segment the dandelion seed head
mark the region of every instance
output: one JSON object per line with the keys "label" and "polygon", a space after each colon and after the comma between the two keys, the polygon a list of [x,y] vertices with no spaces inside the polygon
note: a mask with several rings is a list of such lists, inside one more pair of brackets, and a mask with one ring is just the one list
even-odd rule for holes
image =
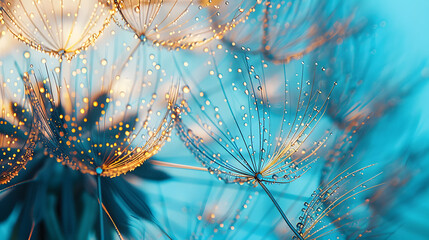
{"label": "dandelion seed head", "polygon": [[[304,81],[303,70],[296,76],[297,82],[301,87],[292,92],[286,87],[284,93],[279,96],[285,101],[279,104],[283,113],[288,111],[291,98],[297,98],[293,102],[297,113],[291,114],[285,114],[278,125],[271,119],[273,108],[268,97],[272,95],[268,91],[277,92],[278,88],[271,88],[270,84],[274,83],[274,80],[261,78],[268,74],[259,70],[267,67],[250,63],[254,60],[247,55],[232,59],[238,69],[248,69],[244,71],[227,71],[227,73],[220,73],[221,66],[217,65],[214,70],[210,70],[209,74],[218,78],[210,84],[220,89],[218,93],[200,91],[199,97],[194,98],[192,104],[196,106],[199,111],[182,116],[181,121],[176,124],[179,134],[186,145],[202,163],[210,167],[209,172],[228,182],[250,182],[254,180],[273,183],[282,183],[294,181],[311,168],[311,164],[317,160],[316,152],[325,146],[324,142],[328,139],[328,135],[323,136],[311,146],[306,140],[324,114],[329,99],[314,97],[321,91],[313,88],[312,84],[302,84]],[[201,128],[202,137],[195,134],[197,128]],[[189,128],[186,123],[192,124],[193,130]],[[214,59],[210,63],[220,64]],[[305,64],[301,63],[301,69],[305,69]],[[288,76],[282,76],[285,82]],[[223,102],[216,99],[223,98]],[[202,143],[200,139],[206,139]],[[198,89],[197,85],[192,87]],[[238,56],[235,52],[234,56]],[[273,136],[277,136],[274,140]]]}
{"label": "dandelion seed head", "polygon": [[[107,27],[114,12],[106,4],[93,0],[88,1],[83,9],[80,1],[53,2],[48,0],[40,0],[38,1],[7,1],[1,1],[2,11],[6,14],[1,14],[1,20],[15,37],[35,50],[43,52],[58,57],[62,62],[63,58],[69,60],[92,45],[106,27]],[[76,24],[80,24],[84,27],[75,27]],[[52,29],[56,29],[55,33]]]}
{"label": "dandelion seed head", "polygon": [[[153,45],[166,47],[173,50],[184,49],[191,49],[215,39],[219,39],[238,24],[245,21],[258,1],[254,0],[233,2],[224,0],[208,1],[203,0],[195,2],[189,0],[183,1],[174,0],[170,1],[150,1],[152,2],[132,0],[134,1],[118,1],[116,7],[122,18],[121,26],[134,32],[142,42],[151,41]],[[150,11],[153,9],[158,9],[155,11]]]}

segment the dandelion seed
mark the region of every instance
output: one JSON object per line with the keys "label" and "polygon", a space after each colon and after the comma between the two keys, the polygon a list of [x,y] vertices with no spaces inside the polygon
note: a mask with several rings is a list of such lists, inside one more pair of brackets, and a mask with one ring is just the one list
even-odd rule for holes
{"label": "dandelion seed", "polygon": [[[314,192],[312,200],[304,205],[303,213],[300,218],[302,220],[297,224],[297,228],[304,239],[336,238],[343,236],[354,239],[364,236],[368,237],[372,237],[369,220],[363,213],[369,208],[367,197],[370,193],[381,185],[374,181],[381,174],[368,174],[368,176],[363,173],[369,170],[373,166],[356,169],[350,167],[345,169],[339,174],[325,183]],[[364,187],[366,185],[370,186]]]}
{"label": "dandelion seed", "polygon": [[330,2],[325,0],[319,1],[292,1],[286,2],[278,0],[273,0],[256,6],[253,14],[248,17],[247,24],[238,25],[235,31],[228,32],[222,39],[225,44],[230,45],[235,48],[239,48],[245,46],[253,52],[262,53],[265,58],[278,63],[288,62],[294,59],[299,59],[306,54],[310,53],[320,47],[348,36],[354,31],[356,27],[350,24],[354,17],[352,12],[346,13],[347,17],[338,17],[339,14],[332,14],[338,11],[338,8],[331,8]]}
{"label": "dandelion seed", "polygon": [[63,57],[69,60],[77,54],[92,45],[109,23],[111,18],[114,13],[107,5],[96,0],[92,0],[85,2],[85,7],[83,7],[83,3],[79,1],[26,0],[22,1],[0,1],[2,10],[1,19],[16,38],[35,49],[59,57],[61,61]]}
{"label": "dandelion seed", "polygon": [[[103,212],[109,214],[102,200],[102,182],[104,188],[122,196],[127,189],[131,191],[130,187],[122,189],[102,177],[113,178],[134,170],[159,151],[164,143],[170,138],[174,120],[180,113],[180,109],[176,104],[179,88],[168,86],[161,89],[167,90],[168,99],[156,98],[156,92],[163,93],[157,90],[160,84],[150,84],[150,80],[135,73],[131,73],[135,78],[126,84],[115,85],[121,77],[125,79],[126,72],[116,73],[112,71],[107,71],[107,75],[100,76],[101,72],[96,71],[87,61],[77,61],[64,66],[74,69],[87,69],[87,73],[82,72],[75,75],[65,76],[67,88],[60,87],[60,73],[47,71],[44,77],[39,76],[34,72],[30,75],[26,74],[24,78],[25,87],[32,107],[40,122],[40,129],[47,151],[59,162],[81,173],[95,175],[97,179],[97,193],[99,201],[100,223],[100,238],[104,239],[104,227]],[[139,215],[152,216],[145,210],[134,210]],[[141,82],[145,82],[147,87],[139,88],[134,87],[142,85]],[[141,104],[142,99],[147,99],[148,105]],[[91,81],[96,78],[107,79],[104,81]],[[136,103],[137,107],[133,108],[130,103]],[[121,239],[119,230],[112,220]],[[116,180],[124,185],[123,180]],[[119,101],[120,105],[112,106]],[[70,69],[65,72],[74,73]],[[115,65],[108,67],[115,69]]]}
{"label": "dandelion seed", "polygon": [[[302,148],[322,117],[327,106],[328,98],[320,98],[312,84],[308,89],[301,88],[296,91],[296,107],[285,103],[292,97],[288,95],[290,90],[285,88],[283,95],[284,100],[282,112],[292,109],[296,109],[295,114],[283,114],[282,118],[275,122],[272,120],[271,105],[267,88],[273,82],[260,78],[253,78],[253,76],[264,76],[265,72],[258,72],[259,66],[254,68],[248,57],[240,60],[246,65],[241,69],[247,69],[247,73],[243,72],[236,76],[231,76],[243,82],[237,91],[227,88],[219,77],[218,82],[222,97],[226,99],[223,103],[207,95],[193,96],[188,104],[191,110],[182,115],[176,126],[182,139],[186,145],[203,165],[209,168],[211,172],[227,182],[248,183],[261,185],[276,205],[291,229],[298,233],[288,220],[266,187],[263,183],[287,183],[295,180],[310,169],[310,165],[317,159],[316,152],[323,147],[327,138],[326,136],[317,141],[311,146],[306,147],[304,154],[298,150]],[[221,115],[219,115],[220,122],[213,121],[211,117],[213,108],[204,103],[208,101],[214,103],[220,109]],[[243,111],[242,103],[247,103],[244,107],[246,124],[242,125],[237,113]],[[193,133],[199,131],[202,135],[188,135],[189,126],[196,123],[199,127],[191,129]],[[299,77],[300,86],[304,80],[304,64]],[[220,66],[215,66],[216,75],[219,76]],[[212,144],[204,143],[211,140]],[[257,86],[262,86],[259,91]],[[288,76],[284,76],[285,82]],[[206,140],[202,143],[200,139]],[[239,149],[246,149],[244,152]],[[227,75],[223,75],[224,80]]]}
{"label": "dandelion seed", "polygon": [[[217,1],[194,1],[190,0],[182,1],[175,0],[163,1],[141,1],[137,0],[127,1],[119,0],[121,1],[115,1],[117,9],[125,23],[121,24],[124,28],[128,28],[135,33],[137,37],[141,42],[152,41],[155,46],[163,46],[171,49],[186,48],[193,48],[216,38],[220,38],[228,31],[239,23],[244,21],[256,4],[256,0],[239,1],[227,2],[223,0]],[[215,26],[211,25],[214,17],[220,21]],[[241,10],[237,9],[240,5]],[[216,10],[216,14],[212,13]]]}
{"label": "dandelion seed", "polygon": [[[41,79],[34,74],[26,80],[26,87],[32,104],[42,123],[42,132],[46,140],[46,144],[50,151],[70,167],[85,173],[97,175],[97,168],[101,171],[100,176],[113,177],[126,173],[139,166],[147,159],[156,154],[170,134],[174,116],[179,113],[175,106],[178,92],[176,87],[169,92],[170,97],[162,114],[158,114],[159,118],[154,115],[153,106],[158,102],[153,96],[148,106],[139,106],[134,110],[129,103],[121,104],[144,95],[152,95],[149,89],[142,89],[138,91],[132,88],[140,79],[135,79],[128,89],[118,89],[119,94],[111,91],[110,87],[113,81],[100,86],[94,85],[84,86],[84,89],[89,89],[88,93],[84,90],[70,88],[66,91],[58,87],[58,75],[48,73],[47,84],[39,85]],[[150,134],[150,138],[140,144],[131,133],[140,134]],[[97,145],[94,141],[113,146],[109,152],[101,152]],[[115,110],[109,107],[113,101],[120,104],[117,106],[123,110]],[[98,95],[91,95],[91,89],[102,89]],[[83,75],[75,78],[70,78],[70,81],[80,81],[79,77],[87,76]],[[82,107],[77,115],[76,103]],[[150,118],[152,124],[143,126]],[[94,136],[104,136],[103,139],[94,139]],[[157,85],[153,85],[152,91],[156,91]],[[44,94],[37,90],[44,88]],[[85,66],[91,71],[90,66]],[[76,130],[77,126],[82,127]],[[75,85],[70,82],[70,86]],[[89,136],[92,141],[88,141]],[[136,145],[141,147],[136,149]]]}

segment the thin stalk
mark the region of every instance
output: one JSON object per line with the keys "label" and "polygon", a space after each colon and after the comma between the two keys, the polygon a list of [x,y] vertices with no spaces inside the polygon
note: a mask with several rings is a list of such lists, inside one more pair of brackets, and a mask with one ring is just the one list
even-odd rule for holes
{"label": "thin stalk", "polygon": [[61,89],[62,84],[62,80],[63,72],[62,74],[63,68],[63,56],[65,55],[61,55],[59,62],[60,63],[59,66],[59,78],[58,82],[59,80],[58,84]]}
{"label": "thin stalk", "polygon": [[102,201],[101,186],[100,176],[98,173],[97,178],[97,189],[99,201],[99,211],[100,229],[100,239],[103,240],[104,240],[104,230],[103,213]]}
{"label": "thin stalk", "polygon": [[287,217],[274,197],[265,185],[259,180],[257,180],[259,184],[265,191],[272,201],[288,226],[300,240],[304,240],[304,239],[299,233],[288,219]]}
{"label": "thin stalk", "polygon": [[206,172],[208,171],[207,168],[198,167],[181,164],[172,163],[168,162],[159,161],[155,160],[150,160],[150,163],[154,165],[165,167],[168,167],[178,169],[186,169],[191,170],[206,171]]}

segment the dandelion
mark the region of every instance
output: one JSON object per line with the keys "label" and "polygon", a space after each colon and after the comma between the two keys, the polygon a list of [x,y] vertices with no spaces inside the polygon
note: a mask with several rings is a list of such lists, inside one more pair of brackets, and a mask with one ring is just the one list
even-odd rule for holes
{"label": "dandelion", "polygon": [[[365,32],[359,35],[353,36],[344,41],[341,45],[331,47],[329,53],[315,52],[315,55],[324,62],[330,61],[334,62],[332,69],[327,69],[328,74],[319,80],[323,81],[330,79],[334,79],[339,82],[338,89],[332,93],[337,101],[333,101],[327,113],[335,122],[339,128],[344,129],[364,124],[373,126],[377,119],[396,107],[408,96],[418,89],[418,86],[424,83],[423,70],[423,65],[419,64],[413,65],[413,68],[405,72],[399,71],[398,65],[393,60],[399,57],[391,54],[392,52],[384,53],[372,43],[377,36],[373,33],[369,33]],[[392,63],[385,67],[381,59],[391,59]]]}
{"label": "dandelion", "polygon": [[324,0],[320,1],[306,0],[293,1],[271,0],[259,5],[255,7],[255,12],[248,17],[247,24],[238,25],[235,31],[228,32],[222,40],[225,43],[235,48],[239,48],[243,46],[249,47],[255,52],[263,54],[265,58],[278,63],[288,62],[294,59],[299,59],[303,56],[327,44],[343,38],[354,32],[357,27],[351,26],[352,17],[348,16],[344,18],[337,13],[344,3],[332,3]]}
{"label": "dandelion", "polygon": [[[410,210],[410,205],[416,206],[420,198],[424,198],[427,193],[423,186],[426,178],[426,174],[420,170],[425,168],[425,161],[427,149],[427,145],[414,144],[414,136],[410,138],[410,132],[412,132],[416,123],[412,122],[401,126],[401,130],[404,130],[403,135],[398,136],[396,131],[397,125],[391,121],[392,115],[397,114],[396,111],[387,114],[385,118],[378,120],[377,126],[381,126],[388,129],[381,133],[378,127],[368,130],[364,137],[366,141],[354,141],[351,143],[342,143],[347,146],[344,148],[335,148],[336,154],[332,153],[328,155],[323,171],[320,177],[322,183],[328,182],[330,177],[337,175],[344,166],[357,165],[363,165],[377,163],[372,168],[376,168],[383,172],[382,176],[377,178],[377,184],[383,184],[374,191],[369,192],[367,199],[367,209],[364,211],[368,219],[368,229],[371,229],[370,234],[374,239],[378,239],[382,237],[388,237],[395,238],[403,234],[407,234],[416,238],[425,235],[424,229],[412,229],[417,222],[418,216],[425,212],[418,207],[414,207]],[[382,145],[391,146],[403,141],[408,142],[397,150],[391,148],[383,149]],[[404,104],[397,112],[402,113],[404,110],[409,108],[408,104]],[[409,220],[405,220],[408,216],[412,216],[417,221]],[[396,138],[391,138],[389,133],[394,132]],[[369,136],[378,136],[374,142]],[[408,115],[403,117],[408,119]]]}
{"label": "dandelion", "polygon": [[[101,233],[104,233],[102,217],[103,207],[101,184],[101,177],[108,177],[113,178],[133,170],[141,165],[160,150],[163,144],[168,141],[172,130],[172,125],[179,113],[175,105],[177,97],[177,88],[163,88],[164,94],[158,88],[161,84],[155,79],[143,77],[138,68],[132,73],[134,78],[128,79],[125,71],[120,74],[113,73],[113,68],[107,67],[103,60],[96,62],[102,66],[102,71],[96,70],[99,66],[84,57],[80,57],[76,64],[69,69],[69,77],[65,83],[65,87],[59,87],[59,74],[53,70],[51,74],[47,69],[44,77],[38,76],[34,70],[24,75],[24,80],[31,104],[41,123],[40,131],[43,135],[45,145],[49,152],[57,161],[83,173],[97,176],[98,195],[99,199]],[[158,103],[163,102],[163,108],[155,108]],[[123,194],[122,189],[115,189]],[[94,89],[98,90],[96,95]]]}
{"label": "dandelion", "polygon": [[92,45],[109,23],[114,12],[108,5],[96,0],[83,1],[27,0],[22,1],[14,0],[1,1],[1,22],[5,24],[11,33],[19,40],[25,43],[35,49],[60,58],[61,61],[65,57],[69,60],[77,54]]}
{"label": "dandelion", "polygon": [[[205,43],[213,39],[221,38],[223,34],[233,28],[248,16],[257,2],[256,0],[247,0],[231,1],[217,0],[213,1],[201,0],[196,1],[192,0],[144,1],[146,0],[115,0],[117,10],[125,23],[124,26],[132,30],[141,42],[152,41],[154,45],[167,47],[171,49],[182,48],[192,48]],[[218,23],[214,27],[212,23],[216,17]]]}
{"label": "dandelion", "polygon": [[[182,193],[190,191],[189,184],[193,185],[192,190],[202,193],[193,197],[191,203],[187,202],[183,197],[191,195],[187,193],[172,197],[168,192],[162,191],[160,185],[158,192],[159,200],[155,201],[160,205],[160,209],[164,214],[165,219],[162,221],[174,238],[187,239],[195,239],[242,238],[246,237],[267,239],[274,231],[270,230],[268,235],[260,236],[261,232],[247,227],[248,224],[257,227],[267,221],[264,217],[258,223],[251,215],[251,211],[258,209],[254,203],[258,198],[258,192],[246,186],[235,187],[230,185],[219,186],[205,179],[197,174],[191,174],[200,181],[181,179],[173,185],[181,189]],[[381,173],[373,173],[374,165],[358,168],[354,165],[340,170],[337,175],[331,178],[312,191],[311,198],[304,204],[296,228],[303,239],[333,239],[348,238],[352,239],[365,238],[376,238],[384,235],[377,230],[378,226],[374,226],[372,206],[376,200],[371,196],[379,196],[379,191],[383,191],[383,180],[379,180]],[[296,236],[291,236],[289,231],[277,232],[279,239],[296,239]],[[159,238],[160,235],[146,227],[145,237]],[[174,202],[174,206],[183,206],[172,210],[168,202]],[[178,216],[182,216],[180,221],[176,221]],[[292,196],[296,201],[297,196]],[[280,193],[274,193],[278,197]]]}
{"label": "dandelion", "polygon": [[[58,164],[55,158],[51,157],[42,146],[36,145],[34,157],[26,166],[26,171],[21,171],[18,176],[5,186],[7,190],[3,189],[0,198],[0,203],[3,207],[0,212],[0,221],[4,221],[14,213],[18,213],[16,219],[13,223],[13,229],[10,233],[10,238],[16,237],[20,239],[27,239],[31,234],[31,239],[86,239],[94,230],[97,211],[97,205],[96,180],[92,177]],[[155,220],[146,197],[146,193],[136,188],[129,180],[122,175],[113,179],[101,179],[103,186],[102,193],[104,200],[103,205],[113,221],[104,220],[104,235],[111,239],[116,230],[126,239],[131,237],[130,221],[127,210],[133,212],[133,216],[153,222]],[[126,175],[136,180],[164,181],[171,177],[167,174],[155,168],[149,162]],[[17,106],[14,110],[23,109]],[[88,112],[89,115],[97,113]]]}
{"label": "dandelion", "polygon": [[303,239],[338,239],[342,237],[349,239],[367,238],[374,237],[371,232],[370,221],[370,215],[367,214],[370,202],[368,195],[381,185],[374,181],[381,173],[375,174],[367,173],[372,166],[356,169],[350,167],[343,170],[336,176],[320,186],[317,190],[313,192],[312,198],[309,202],[305,202],[302,210],[302,214],[299,218],[300,222],[296,225]]}
{"label": "dandelion", "polygon": [[[267,62],[263,61],[257,65],[252,65],[249,57],[234,55],[233,66],[225,66],[226,72],[221,72],[221,65],[216,65],[215,59],[209,61],[213,66],[214,70],[209,70],[216,79],[210,83],[218,85],[221,93],[210,93],[199,91],[194,87],[190,102],[185,106],[184,111],[176,125],[180,135],[186,145],[203,165],[207,167],[210,173],[227,182],[259,184],[266,192],[274,203],[290,228],[301,238],[267,188],[264,183],[288,183],[297,179],[310,168],[310,164],[317,159],[316,153],[325,143],[327,136],[310,144],[308,139],[323,115],[330,97],[322,98],[321,93],[314,84],[315,78],[307,80],[304,74],[304,64],[301,64],[301,71],[295,75],[300,80],[291,83],[285,69],[285,73],[266,81],[265,74],[269,71]],[[282,96],[284,97],[282,115],[278,120],[271,113],[271,105],[268,99],[269,91],[277,91],[279,86],[275,86],[275,78],[283,78],[284,90]],[[203,84],[210,89],[209,82]],[[297,104],[293,108],[291,104]]]}
{"label": "dandelion", "polygon": [[413,66],[411,71],[404,73],[398,72],[397,64],[391,63],[387,67],[381,59],[396,59],[389,53],[377,52],[378,48],[374,46],[373,42],[376,36],[370,32],[362,32],[361,34],[349,37],[339,45],[329,46],[328,50],[314,51],[314,55],[322,64],[333,63],[325,69],[327,74],[320,77],[321,86],[324,90],[323,94],[330,89],[329,81],[337,81],[338,85],[331,95],[332,100],[326,111],[327,115],[332,121],[338,130],[333,138],[334,146],[330,147],[326,160],[324,174],[329,172],[334,165],[345,164],[359,142],[370,134],[381,118],[400,107],[401,103],[416,91],[425,80],[421,74],[423,67],[419,65]]}

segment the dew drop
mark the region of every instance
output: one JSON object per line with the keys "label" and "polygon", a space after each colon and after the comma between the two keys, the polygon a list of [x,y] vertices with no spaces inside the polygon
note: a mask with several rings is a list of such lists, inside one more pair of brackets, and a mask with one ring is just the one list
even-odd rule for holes
{"label": "dew drop", "polygon": [[184,93],[189,93],[190,91],[189,85],[188,87],[187,85],[183,87],[182,90]]}

